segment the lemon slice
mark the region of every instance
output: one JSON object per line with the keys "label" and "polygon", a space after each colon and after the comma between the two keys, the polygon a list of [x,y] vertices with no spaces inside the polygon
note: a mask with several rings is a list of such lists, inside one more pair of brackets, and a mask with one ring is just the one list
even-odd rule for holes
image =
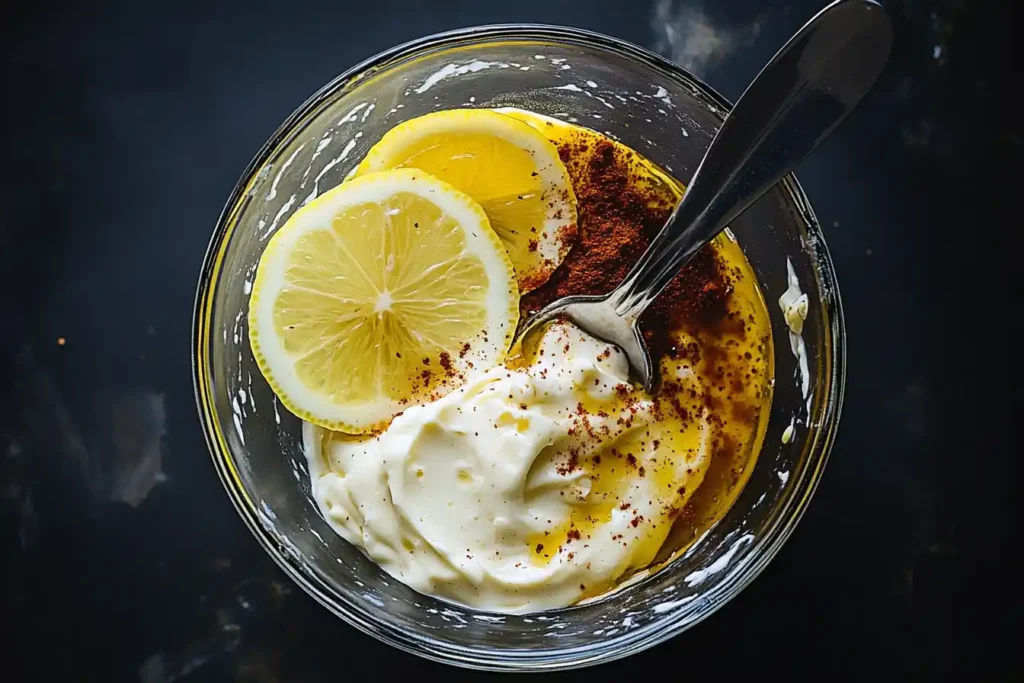
{"label": "lemon slice", "polygon": [[249,306],[250,343],[260,369],[284,405],[304,420],[335,430],[361,434],[384,427],[392,417],[411,405],[435,399],[468,379],[503,362],[518,321],[519,296],[512,265],[481,207],[464,193],[418,169],[402,169],[367,175],[342,184],[297,211],[271,239],[259,262]]}
{"label": "lemon slice", "polygon": [[568,174],[555,146],[542,134],[526,123],[493,111],[464,109],[442,111],[415,118],[393,128],[372,148],[358,168],[356,175],[396,168],[417,168],[432,174],[472,197],[485,209],[492,227],[504,243],[516,272],[520,290],[525,293],[544,283],[562,261],[576,238],[576,201]]}

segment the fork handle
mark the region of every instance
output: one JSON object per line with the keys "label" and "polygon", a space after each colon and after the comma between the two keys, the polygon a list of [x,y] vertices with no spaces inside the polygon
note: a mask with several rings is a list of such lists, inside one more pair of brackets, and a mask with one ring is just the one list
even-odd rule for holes
{"label": "fork handle", "polygon": [[751,83],[724,122],[667,223],[610,298],[617,313],[635,321],[695,253],[778,182],[823,141],[864,96],[883,69],[892,43],[892,24],[882,7],[874,0],[837,0],[823,9],[795,34]]}

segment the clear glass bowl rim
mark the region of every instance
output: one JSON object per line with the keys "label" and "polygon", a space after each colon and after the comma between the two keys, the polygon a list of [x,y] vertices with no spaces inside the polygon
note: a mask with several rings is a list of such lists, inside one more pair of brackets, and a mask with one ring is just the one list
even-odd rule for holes
{"label": "clear glass bowl rim", "polygon": [[315,574],[284,549],[261,524],[254,505],[242,487],[226,443],[217,426],[205,362],[209,359],[205,349],[220,257],[230,237],[232,220],[250,185],[271,154],[305,116],[331,96],[364,79],[423,51],[457,47],[466,40],[509,39],[518,41],[541,40],[603,49],[644,64],[660,75],[690,87],[695,97],[727,114],[733,105],[715,90],[678,65],[653,52],[623,40],[582,29],[552,25],[522,23],[475,26],[434,34],[395,46],[352,67],[315,92],[282,123],[246,167],[220,215],[203,260],[194,307],[192,359],[194,388],[199,415],[212,460],[224,487],[247,527],[282,570],[314,599],[351,626],[400,650],[442,663],[489,671],[554,671],[588,666],[625,657],[655,646],[699,623],[741,592],[758,575],[786,541],[801,518],[819,482],[835,439],[841,411],[846,376],[845,324],[835,271],[819,224],[807,198],[793,174],[782,181],[782,188],[796,207],[816,246],[811,256],[820,285],[825,282],[833,297],[818,300],[828,337],[824,345],[827,371],[820,378],[824,388],[817,431],[805,451],[808,459],[807,474],[797,483],[801,488],[788,500],[788,509],[751,548],[752,560],[723,578],[711,591],[714,606],[694,618],[662,621],[612,639],[583,646],[534,653],[454,646],[417,633],[399,629],[376,618],[371,612],[332,593]]}

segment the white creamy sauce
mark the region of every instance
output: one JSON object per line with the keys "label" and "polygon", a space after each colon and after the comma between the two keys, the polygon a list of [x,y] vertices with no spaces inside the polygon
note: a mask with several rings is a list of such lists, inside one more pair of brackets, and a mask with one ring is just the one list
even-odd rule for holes
{"label": "white creamy sauce", "polygon": [[708,578],[713,575],[724,571],[731,563],[734,557],[740,549],[753,542],[754,538],[753,534],[744,534],[737,539],[728,550],[707,567],[693,572],[686,576],[684,580],[688,587],[693,587],[702,583]]}
{"label": "white creamy sauce", "polygon": [[[497,367],[437,401],[405,410],[381,435],[366,437],[334,435],[307,423],[303,429],[314,498],[332,527],[397,579],[419,591],[472,607],[499,612],[525,612],[571,605],[587,593],[585,586],[607,586],[651,560],[642,553],[659,548],[672,523],[668,512],[699,486],[710,460],[709,428],[698,422],[699,442],[682,456],[667,458],[664,444],[655,458],[656,441],[635,457],[650,472],[670,466],[671,494],[658,488],[657,477],[619,468],[619,476],[597,482],[593,457],[657,426],[648,400],[635,402],[632,426],[616,428],[617,421],[632,411],[623,406],[587,416],[592,429],[581,429],[577,413],[581,400],[610,401],[629,375],[624,354],[562,323],[545,332],[536,361],[521,371]],[[564,542],[566,528],[599,497],[608,504],[579,538]],[[547,531],[553,540],[542,555],[535,548]],[[578,454],[578,466],[566,468],[569,452]]]}
{"label": "white creamy sauce", "polygon": [[804,398],[810,400],[810,378],[807,354],[802,334],[803,325],[808,315],[809,301],[807,295],[801,291],[800,284],[791,261],[787,257],[787,289],[779,299],[779,305],[783,313],[789,332],[790,348],[798,363],[798,368],[801,384],[801,393]]}
{"label": "white creamy sauce", "polygon": [[414,89],[414,93],[423,94],[439,82],[445,79],[470,73],[474,73],[480,71],[496,66],[500,68],[508,68],[508,65],[500,62],[492,62],[477,60],[464,64],[460,64],[450,63],[428,76],[420,86]]}

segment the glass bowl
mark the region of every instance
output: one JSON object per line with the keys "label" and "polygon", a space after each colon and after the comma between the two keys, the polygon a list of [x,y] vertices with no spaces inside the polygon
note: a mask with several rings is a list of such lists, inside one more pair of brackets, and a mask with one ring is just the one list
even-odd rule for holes
{"label": "glass bowl", "polygon": [[[349,70],[308,99],[283,123],[248,166],[225,207],[208,248],[198,288],[194,324],[194,377],[199,411],[214,464],[240,515],[272,558],[309,594],[352,626],[408,652],[457,665],[492,670],[553,670],[587,665],[622,657],[659,643],[701,621],[734,596],[761,571],[791,533],[817,485],[835,435],[841,405],[845,366],[843,317],[833,268],[818,224],[798,183],[790,176],[730,226],[756,272],[769,308],[775,342],[775,390],[764,446],[749,481],[726,516],[687,551],[662,570],[600,600],[559,610],[512,617],[475,611],[421,595],[391,578],[331,530],[312,501],[299,421],[281,407],[256,366],[248,345],[245,313],[254,270],[268,238],[301,204],[342,181],[376,140],[395,124],[428,112],[447,108],[515,106],[576,122],[613,136],[688,182],[729,108],[728,102],[682,68],[646,50],[606,36],[569,28],[518,25],[474,28],[437,35],[396,47]],[[791,337],[776,301],[787,287],[787,262],[811,302],[801,341]]]}

